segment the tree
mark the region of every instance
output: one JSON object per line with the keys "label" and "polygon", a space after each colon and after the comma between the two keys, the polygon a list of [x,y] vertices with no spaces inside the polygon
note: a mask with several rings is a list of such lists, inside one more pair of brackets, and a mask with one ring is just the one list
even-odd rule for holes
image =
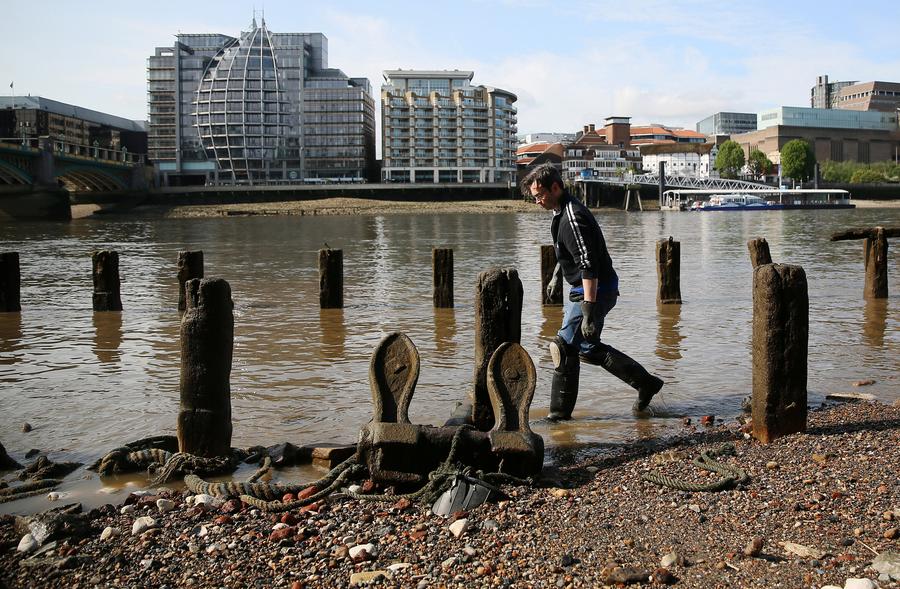
{"label": "tree", "polygon": [[850,182],[854,184],[864,184],[885,182],[885,178],[883,174],[871,168],[865,167],[866,168],[861,168],[854,171],[851,177]]}
{"label": "tree", "polygon": [[743,150],[739,144],[731,139],[723,143],[719,148],[714,165],[715,169],[719,171],[721,177],[726,178],[736,178],[745,164],[745,158]]}
{"label": "tree", "polygon": [[748,166],[751,174],[756,177],[763,176],[769,174],[773,168],[774,165],[764,153],[758,149],[754,148],[750,153],[748,159]]}
{"label": "tree", "polygon": [[807,141],[800,139],[794,139],[785,144],[781,151],[781,159],[782,175],[802,182],[809,179],[814,175],[816,161],[814,153],[811,146]]}

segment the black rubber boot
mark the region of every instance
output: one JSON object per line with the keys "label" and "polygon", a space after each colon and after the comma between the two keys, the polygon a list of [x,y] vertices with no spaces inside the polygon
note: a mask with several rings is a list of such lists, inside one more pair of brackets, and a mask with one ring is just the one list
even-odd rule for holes
{"label": "black rubber boot", "polygon": [[548,421],[570,420],[576,402],[578,393],[580,370],[580,363],[577,348],[566,343],[561,337],[557,336],[550,345],[550,350],[554,365],[554,369],[551,386],[550,411],[548,415]]}
{"label": "black rubber boot", "polygon": [[628,384],[638,392],[638,399],[633,406],[633,410],[638,413],[645,412],[652,398],[663,386],[663,381],[650,373],[639,363],[627,355],[606,344],[599,344],[592,354],[579,353],[580,358],[587,363],[600,366],[621,380]]}

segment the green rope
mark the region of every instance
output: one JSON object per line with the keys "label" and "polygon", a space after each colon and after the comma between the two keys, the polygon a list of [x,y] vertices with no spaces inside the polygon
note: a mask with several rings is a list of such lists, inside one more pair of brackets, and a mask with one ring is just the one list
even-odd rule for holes
{"label": "green rope", "polygon": [[745,482],[749,477],[743,470],[738,467],[725,464],[714,460],[712,456],[735,455],[735,447],[731,444],[726,444],[717,449],[701,452],[700,456],[693,459],[692,463],[701,469],[721,475],[720,479],[711,483],[692,483],[680,480],[654,472],[644,473],[641,479],[660,485],[687,492],[713,492],[735,487]]}

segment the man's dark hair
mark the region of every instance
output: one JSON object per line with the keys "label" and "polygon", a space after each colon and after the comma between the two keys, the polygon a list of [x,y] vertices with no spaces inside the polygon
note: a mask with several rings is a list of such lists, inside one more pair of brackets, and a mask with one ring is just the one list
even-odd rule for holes
{"label": "man's dark hair", "polygon": [[554,183],[558,183],[561,188],[565,188],[560,172],[552,163],[546,163],[538,166],[531,170],[523,179],[521,185],[521,191],[526,196],[531,196],[530,190],[530,186],[536,182],[545,189],[551,189]]}

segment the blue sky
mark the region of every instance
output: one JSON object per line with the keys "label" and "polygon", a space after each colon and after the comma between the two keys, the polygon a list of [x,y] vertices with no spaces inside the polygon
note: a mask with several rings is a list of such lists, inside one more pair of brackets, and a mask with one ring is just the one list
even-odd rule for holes
{"label": "blue sky", "polygon": [[171,46],[176,32],[215,32],[236,35],[249,25],[254,10],[264,9],[268,27],[275,32],[323,32],[329,39],[330,65],[352,76],[369,77],[377,94],[384,69],[474,69],[476,82],[516,92],[520,133],[540,131],[573,131],[611,115],[632,117],[632,123],[661,123],[694,129],[695,122],[719,110],[753,112],[781,105],[808,106],[809,91],[817,75],[828,74],[832,80],[900,80],[900,53],[896,41],[900,18],[900,2],[860,1],[851,3],[702,0],[607,0],[560,2],[525,0],[457,0],[453,2],[321,2],[299,1],[141,2],[6,0],[0,43],[0,66],[6,86],[14,80],[16,94],[39,95],[135,119],[146,119],[145,62],[156,46]]}

